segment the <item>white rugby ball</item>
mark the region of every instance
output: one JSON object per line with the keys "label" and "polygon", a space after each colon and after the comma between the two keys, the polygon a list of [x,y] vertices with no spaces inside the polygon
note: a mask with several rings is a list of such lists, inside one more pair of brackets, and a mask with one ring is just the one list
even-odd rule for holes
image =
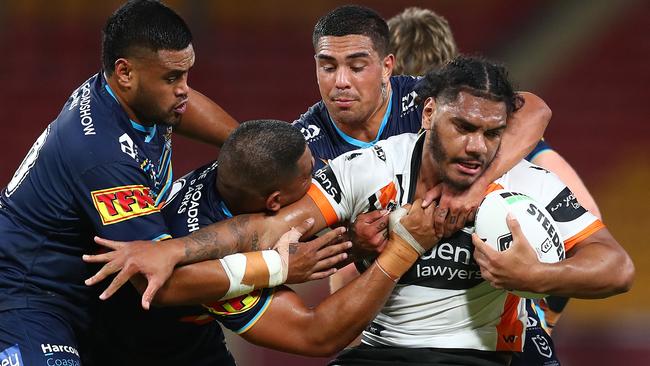
{"label": "white rugby ball", "polygon": [[[521,193],[500,189],[489,193],[484,199],[480,205],[475,218],[475,231],[479,237],[498,251],[506,251],[512,243],[512,235],[506,223],[506,215],[510,212],[516,219],[529,243],[535,251],[540,262],[549,263],[555,263],[565,259],[565,251],[564,244],[556,223],[544,207],[533,199]],[[541,298],[547,295],[521,291],[510,291],[519,296],[527,298]]]}

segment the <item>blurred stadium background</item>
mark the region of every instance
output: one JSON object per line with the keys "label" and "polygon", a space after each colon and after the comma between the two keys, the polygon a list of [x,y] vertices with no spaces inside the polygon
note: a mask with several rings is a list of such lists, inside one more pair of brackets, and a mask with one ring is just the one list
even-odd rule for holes
{"label": "blurred stadium background", "polygon": [[[648,365],[650,357],[650,244],[648,232],[650,225],[650,52],[650,2],[642,0],[566,0],[382,1],[359,0],[356,2],[376,9],[387,19],[408,6],[428,7],[448,18],[462,53],[481,53],[506,64],[520,89],[531,90],[543,97],[553,110],[553,119],[545,137],[581,174],[600,206],[606,224],[632,256],[638,269],[635,287],[627,294],[599,301],[572,300],[553,337],[564,365]],[[184,16],[194,34],[197,60],[189,79],[192,86],[215,100],[240,121],[257,118],[273,118],[293,121],[319,98],[315,80],[311,33],[317,18],[344,1],[231,1],[171,0],[166,2]],[[0,124],[0,141],[4,147],[0,167],[0,185],[4,187],[36,137],[56,115],[71,91],[100,67],[100,30],[106,18],[122,1],[42,0],[1,0],[0,5],[0,48],[4,54],[0,62],[0,103],[3,120]],[[323,365],[327,359],[309,359],[256,348],[230,336],[232,348],[241,365]],[[216,156],[216,149],[176,137],[174,164],[177,177]],[[326,282],[296,287],[315,305],[327,292]]]}

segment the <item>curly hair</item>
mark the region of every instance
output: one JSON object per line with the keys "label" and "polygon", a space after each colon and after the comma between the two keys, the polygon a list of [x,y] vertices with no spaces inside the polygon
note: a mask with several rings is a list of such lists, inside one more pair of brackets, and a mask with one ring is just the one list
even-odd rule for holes
{"label": "curly hair", "polygon": [[439,68],[457,55],[457,47],[447,20],[443,17],[430,10],[416,7],[410,7],[387,21],[390,33],[389,52],[395,55],[395,65],[393,70],[394,74],[417,75],[423,75],[432,68]]}
{"label": "curly hair", "polygon": [[433,97],[438,102],[450,102],[456,100],[459,92],[463,91],[478,97],[505,103],[508,116],[517,109],[518,99],[505,67],[480,57],[458,56],[446,64],[439,70],[430,70],[416,85],[415,90],[418,95],[416,102],[423,103],[428,97]]}

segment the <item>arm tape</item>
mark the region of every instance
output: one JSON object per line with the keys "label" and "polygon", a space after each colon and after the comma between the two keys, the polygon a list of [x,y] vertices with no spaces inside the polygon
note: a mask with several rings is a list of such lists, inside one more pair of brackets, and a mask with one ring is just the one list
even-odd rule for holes
{"label": "arm tape", "polygon": [[420,255],[424,254],[426,250],[419,243],[403,225],[401,224],[400,219],[408,213],[408,212],[404,207],[400,207],[392,212],[389,217],[389,229],[397,235],[407,243]]}
{"label": "arm tape", "polygon": [[250,292],[256,289],[274,287],[282,284],[287,279],[283,274],[283,263],[279,254],[275,249],[255,252],[240,253],[229,255],[220,260],[221,263],[230,283],[228,291],[220,300],[227,300]]}

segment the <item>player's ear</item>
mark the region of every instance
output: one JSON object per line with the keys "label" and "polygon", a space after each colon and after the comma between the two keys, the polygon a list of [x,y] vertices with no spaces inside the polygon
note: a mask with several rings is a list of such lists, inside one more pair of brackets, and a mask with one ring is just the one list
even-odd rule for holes
{"label": "player's ear", "polygon": [[271,212],[275,212],[279,211],[282,205],[281,204],[281,195],[280,191],[275,191],[273,192],[267,196],[265,204],[266,208],[266,210]]}
{"label": "player's ear", "polygon": [[133,76],[133,69],[132,65],[130,61],[124,58],[120,58],[115,61],[114,76],[119,85],[125,88],[130,88],[132,84]]}
{"label": "player's ear", "polygon": [[433,122],[433,116],[435,111],[436,105],[434,97],[430,97],[425,100],[423,107],[422,122],[422,128],[426,130],[431,129]]}
{"label": "player's ear", "polygon": [[393,54],[388,54],[388,55],[384,57],[382,64],[382,80],[384,83],[388,83],[393,72],[394,64],[394,59],[395,59]]}

